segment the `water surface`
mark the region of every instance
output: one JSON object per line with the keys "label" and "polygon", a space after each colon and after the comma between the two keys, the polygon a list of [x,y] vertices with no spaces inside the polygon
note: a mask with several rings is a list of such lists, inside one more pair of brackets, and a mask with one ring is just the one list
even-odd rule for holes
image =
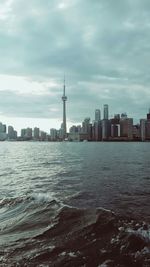
{"label": "water surface", "polygon": [[[96,208],[101,208],[113,211],[115,215],[124,218],[129,218],[136,221],[140,224],[144,221],[149,224],[150,218],[150,143],[137,142],[133,143],[124,142],[120,143],[110,142],[88,142],[84,143],[63,142],[59,143],[37,142],[0,142],[0,227],[1,231],[0,246],[1,260],[5,266],[15,266],[16,262],[21,265],[26,263],[28,257],[28,266],[30,266],[29,258],[33,264],[35,255],[39,255],[49,247],[53,250],[53,245],[49,238],[46,244],[41,245],[40,240],[38,248],[34,243],[34,238],[45,233],[46,229],[51,229],[55,223],[57,217],[61,214],[63,207],[68,207],[70,212],[74,209],[91,212],[95,214]],[[51,266],[49,257],[44,266]],[[25,258],[24,262],[19,263],[21,260],[21,256]],[[10,257],[12,264],[9,263]],[[36,266],[39,266],[36,260]]]}

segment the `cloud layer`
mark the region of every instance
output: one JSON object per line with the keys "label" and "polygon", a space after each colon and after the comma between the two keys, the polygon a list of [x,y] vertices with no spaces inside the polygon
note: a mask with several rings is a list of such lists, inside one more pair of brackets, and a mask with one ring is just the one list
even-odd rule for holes
{"label": "cloud layer", "polygon": [[[32,0],[28,1],[22,0],[1,0],[0,5],[0,52],[1,56],[0,65],[0,72],[2,79],[0,79],[0,112],[6,116],[40,118],[61,118],[61,97],[63,84],[63,75],[66,74],[67,91],[68,99],[68,117],[70,121],[79,122],[86,116],[93,116],[95,108],[101,108],[103,104],[108,103],[111,109],[111,114],[126,111],[131,116],[138,118],[143,117],[150,105],[150,77],[149,73],[150,65],[150,2],[147,0],[118,0],[114,1],[110,0],[60,0]],[[7,82],[4,83],[4,76],[7,76]],[[16,82],[19,77],[21,82]]]}

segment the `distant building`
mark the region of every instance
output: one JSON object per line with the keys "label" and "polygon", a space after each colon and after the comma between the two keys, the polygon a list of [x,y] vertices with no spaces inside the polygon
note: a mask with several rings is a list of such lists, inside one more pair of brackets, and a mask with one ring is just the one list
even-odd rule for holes
{"label": "distant building", "polygon": [[95,112],[95,121],[98,122],[101,120],[101,114],[100,109],[96,109]]}
{"label": "distant building", "polygon": [[149,112],[147,115],[147,119],[141,119],[140,122],[141,135],[141,139],[142,141],[149,140],[150,140],[150,109]]}
{"label": "distant building", "polygon": [[116,138],[116,137],[120,137],[120,124],[111,124],[111,137]]}
{"label": "distant building", "polygon": [[146,140],[150,140],[150,120],[148,120],[150,119],[146,120],[145,128]]}
{"label": "distant building", "polygon": [[17,137],[17,132],[18,131],[14,130],[14,138],[16,141]]}
{"label": "distant building", "polygon": [[29,128],[26,129],[26,132],[25,137],[30,140],[32,139],[32,128],[27,127]]}
{"label": "distant building", "polygon": [[42,131],[40,133],[40,140],[42,141],[46,141],[47,137],[47,136],[46,132]]}
{"label": "distant building", "polygon": [[117,123],[117,126],[120,122],[120,114],[116,114],[113,116],[115,117],[110,120],[111,124],[115,124],[116,125]]}
{"label": "distant building", "polygon": [[133,120],[132,118],[128,118],[124,117],[121,116],[120,125],[120,135],[121,137],[125,137],[129,140],[132,140],[133,138]]}
{"label": "distant building", "polygon": [[8,139],[14,139],[14,128],[12,126],[8,126]]}
{"label": "distant building", "polygon": [[5,134],[7,130],[7,128],[5,124],[4,123],[2,126],[2,130]]}
{"label": "distant building", "polygon": [[87,119],[86,117],[82,123],[82,133],[88,133],[90,124],[90,118],[88,117]]}
{"label": "distant building", "polygon": [[94,121],[93,126],[93,138],[91,138],[95,141],[101,141],[102,139],[102,125],[101,121]]}
{"label": "distant building", "polygon": [[0,132],[2,133],[6,133],[6,125],[1,123],[0,121]]}
{"label": "distant building", "polygon": [[78,130],[77,126],[74,125],[70,127],[69,131],[70,133],[74,133],[78,132]]}
{"label": "distant building", "polygon": [[6,129],[6,125],[1,123],[0,121],[0,141],[3,141],[7,139]]}
{"label": "distant building", "polygon": [[126,113],[122,113],[121,116],[121,120],[126,119],[128,118]]}
{"label": "distant building", "polygon": [[57,130],[53,128],[52,129],[51,127],[50,132],[51,141],[56,141],[58,137]]}
{"label": "distant building", "polygon": [[75,126],[77,127],[79,133],[81,133],[82,129],[81,125],[79,125]]}
{"label": "distant building", "polygon": [[[70,126],[68,137],[69,141],[81,141],[81,135],[83,136],[83,134],[81,134],[81,131],[82,130],[81,125],[76,125],[78,126],[74,125],[71,127]],[[87,136],[86,134],[86,138],[87,140]]]}
{"label": "distant building", "polygon": [[149,107],[149,111],[147,115],[147,120],[150,120],[150,109]]}
{"label": "distant building", "polygon": [[78,126],[74,125],[70,127],[69,132],[71,133],[75,133],[76,132],[80,133],[82,129],[81,125],[76,125]]}
{"label": "distant building", "polygon": [[105,104],[104,107],[104,114],[103,118],[104,120],[108,120],[109,119],[109,115],[108,104]]}
{"label": "distant building", "polygon": [[133,125],[133,139],[136,140],[140,140],[141,138],[141,133],[140,126],[138,123],[137,125]]}
{"label": "distant building", "polygon": [[0,132],[3,132],[3,125],[0,121]]}
{"label": "distant building", "polygon": [[110,138],[111,132],[111,124],[109,120],[107,119],[103,119],[102,122],[102,140],[108,140],[109,136]]}
{"label": "distant building", "polygon": [[87,135],[87,140],[91,141],[92,139],[92,124],[90,122],[90,118],[88,117],[87,119],[86,117],[82,123],[82,133]]}
{"label": "distant building", "polygon": [[8,126],[8,136],[7,134],[8,140],[16,140],[17,138],[17,133],[14,129],[13,126]]}
{"label": "distant building", "polygon": [[113,116],[115,117],[110,120],[111,126],[111,137],[114,138],[120,137],[120,114],[116,114]]}
{"label": "distant building", "polygon": [[40,130],[39,128],[35,127],[33,131],[33,136],[35,140],[39,140]]}
{"label": "distant building", "polygon": [[21,129],[21,138],[24,138],[26,135],[26,129]]}
{"label": "distant building", "polygon": [[58,131],[57,133],[58,139],[61,140],[59,141],[64,140],[64,133],[63,124],[62,122],[61,127]]}
{"label": "distant building", "polygon": [[141,140],[144,141],[146,140],[146,119],[140,119],[140,127],[141,135],[140,133],[141,137]]}

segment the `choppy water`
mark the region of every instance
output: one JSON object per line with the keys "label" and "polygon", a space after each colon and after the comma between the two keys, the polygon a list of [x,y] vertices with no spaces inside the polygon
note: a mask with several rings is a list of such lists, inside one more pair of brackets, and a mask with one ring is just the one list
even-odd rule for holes
{"label": "choppy water", "polygon": [[0,142],[0,266],[79,266],[91,267],[102,266],[150,266],[150,143],[87,143],[71,143],[67,142],[59,143],[21,142]]}

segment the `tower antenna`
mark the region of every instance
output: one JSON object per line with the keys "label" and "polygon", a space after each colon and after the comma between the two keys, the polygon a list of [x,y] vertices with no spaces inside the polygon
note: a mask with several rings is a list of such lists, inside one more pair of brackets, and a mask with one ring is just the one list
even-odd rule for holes
{"label": "tower antenna", "polygon": [[66,119],[66,104],[67,98],[65,90],[66,90],[65,79],[65,74],[64,76],[64,81],[63,94],[62,98],[63,104],[63,138],[64,140],[67,136],[67,132]]}
{"label": "tower antenna", "polygon": [[65,97],[65,73],[64,76],[64,90],[63,94]]}

